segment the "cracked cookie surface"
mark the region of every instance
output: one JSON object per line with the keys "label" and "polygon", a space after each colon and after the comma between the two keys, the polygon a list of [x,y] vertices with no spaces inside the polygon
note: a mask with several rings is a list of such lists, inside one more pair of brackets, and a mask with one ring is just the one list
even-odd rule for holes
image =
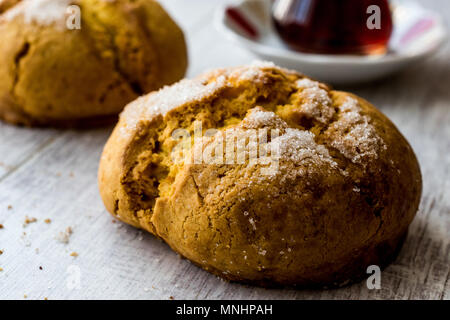
{"label": "cracked cookie surface", "polygon": [[[336,286],[355,280],[364,275],[368,266],[374,264],[383,267],[395,257],[419,205],[422,184],[420,170],[412,149],[393,124],[380,112],[366,101],[349,93],[335,91],[298,73],[280,68],[270,63],[257,63],[247,66],[210,71],[192,80],[183,80],[174,85],[140,98],[126,107],[103,152],[99,172],[100,191],[107,209],[120,220],[146,230],[163,239],[177,252],[201,267],[225,279],[263,285]],[[241,162],[233,154],[233,162],[226,161],[220,150],[236,151],[240,142],[245,147],[256,146],[257,154],[246,152]],[[278,150],[276,170],[268,171],[270,162],[252,161],[271,154],[272,150]],[[250,130],[265,132],[276,130],[277,135],[255,140],[245,134]],[[196,162],[196,151],[212,156],[213,161]],[[196,141],[196,124],[200,121],[202,138]],[[179,129],[182,134],[174,135]]]}
{"label": "cracked cookie surface", "polygon": [[[16,1],[8,0],[0,3],[0,34],[3,44],[0,48],[0,118],[11,123],[28,125],[77,126],[90,126],[114,119],[127,103],[146,93],[181,79],[187,67],[187,49],[182,31],[155,0],[28,0]],[[81,12],[81,29],[70,30],[66,28],[67,8],[71,4],[79,5]]]}

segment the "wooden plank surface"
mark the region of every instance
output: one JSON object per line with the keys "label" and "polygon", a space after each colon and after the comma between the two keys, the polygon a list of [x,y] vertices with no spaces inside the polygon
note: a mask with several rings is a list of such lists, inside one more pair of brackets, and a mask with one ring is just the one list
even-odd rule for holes
{"label": "wooden plank surface", "polygon": [[[450,47],[448,43],[437,55],[423,63],[412,66],[405,72],[382,81],[361,87],[344,88],[355,92],[372,102],[391,118],[411,143],[419,159],[424,180],[424,191],[419,213],[411,226],[408,238],[397,260],[382,273],[382,290],[368,290],[364,282],[340,289],[319,291],[282,289],[272,290],[227,283],[201,270],[179,257],[164,244],[147,234],[113,220],[106,212],[97,191],[96,173],[101,150],[112,128],[82,131],[45,129],[35,130],[15,127],[0,123],[0,223],[5,226],[0,231],[0,249],[4,252],[0,257],[0,298],[56,299],[167,299],[172,296],[176,299],[368,299],[377,298],[404,299],[450,299],[450,241],[450,82]],[[213,27],[213,11],[224,1],[194,0],[164,0],[164,5],[182,26],[187,34],[191,60],[188,76],[193,76],[209,68],[249,63],[255,57],[225,40]],[[450,23],[450,2],[446,0],[422,1],[427,6],[439,11]],[[68,243],[61,242],[61,235],[69,226],[73,231],[68,237]],[[27,216],[38,220],[24,225]],[[75,251],[78,257],[70,256]]]}

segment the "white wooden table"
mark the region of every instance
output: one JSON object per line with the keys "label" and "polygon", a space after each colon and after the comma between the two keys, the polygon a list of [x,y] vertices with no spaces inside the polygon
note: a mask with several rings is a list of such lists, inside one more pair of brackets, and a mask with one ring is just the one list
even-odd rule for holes
{"label": "white wooden table", "polygon": [[[398,259],[382,273],[381,290],[368,290],[364,282],[340,289],[319,291],[287,290],[271,290],[224,282],[178,257],[169,247],[152,236],[117,222],[105,211],[97,189],[96,175],[100,152],[112,128],[83,131],[44,129],[35,130],[14,127],[0,122],[0,222],[4,227],[0,232],[0,269],[0,299],[45,299],[170,299],[309,299],[313,298],[340,299],[368,299],[377,298],[400,299],[450,299],[449,269],[450,265],[450,46],[446,45],[438,54],[423,64],[411,66],[409,70],[383,81],[360,88],[348,88],[372,102],[391,118],[411,143],[420,161],[424,180],[424,191],[420,210],[411,227],[408,238]],[[212,14],[221,0],[164,0],[164,5],[186,31],[190,52],[190,77],[210,68],[248,63],[256,57],[226,41],[213,27]],[[426,6],[439,10],[450,22],[450,2],[446,0],[423,1]],[[54,238],[71,226],[73,230],[67,245]],[[23,225],[27,216],[36,218],[37,222]],[[78,253],[78,257],[71,256],[72,251]],[[45,223],[44,219],[51,219],[51,223]]]}

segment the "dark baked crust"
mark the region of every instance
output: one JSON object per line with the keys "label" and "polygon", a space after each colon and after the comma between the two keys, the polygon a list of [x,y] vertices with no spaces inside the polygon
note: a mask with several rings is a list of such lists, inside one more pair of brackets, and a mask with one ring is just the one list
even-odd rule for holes
{"label": "dark baked crust", "polygon": [[[165,240],[174,250],[203,268],[226,279],[262,285],[333,286],[359,279],[370,264],[384,266],[393,259],[418,208],[422,184],[419,166],[411,147],[389,119],[366,101],[349,93],[334,91],[297,73],[266,64],[256,64],[251,66],[213,71],[193,80],[186,80],[174,86],[135,101],[126,108],[104,150],[99,171],[100,192],[107,209],[122,221],[146,230]],[[250,165],[248,161],[242,164],[174,163],[169,154],[177,142],[170,135],[177,127],[193,132],[194,120],[202,120],[203,129],[217,128],[219,133],[250,128],[279,128],[282,153],[277,172],[267,177],[262,174],[263,165]],[[219,134],[203,141],[202,151],[220,141]]]}

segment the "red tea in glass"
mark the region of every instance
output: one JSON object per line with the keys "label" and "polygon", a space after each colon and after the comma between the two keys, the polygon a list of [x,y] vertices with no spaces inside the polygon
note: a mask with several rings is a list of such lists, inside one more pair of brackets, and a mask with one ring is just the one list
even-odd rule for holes
{"label": "red tea in glass", "polygon": [[273,18],[275,26],[282,39],[293,49],[304,52],[330,54],[381,54],[386,52],[393,26],[388,0],[275,0],[273,6]]}

